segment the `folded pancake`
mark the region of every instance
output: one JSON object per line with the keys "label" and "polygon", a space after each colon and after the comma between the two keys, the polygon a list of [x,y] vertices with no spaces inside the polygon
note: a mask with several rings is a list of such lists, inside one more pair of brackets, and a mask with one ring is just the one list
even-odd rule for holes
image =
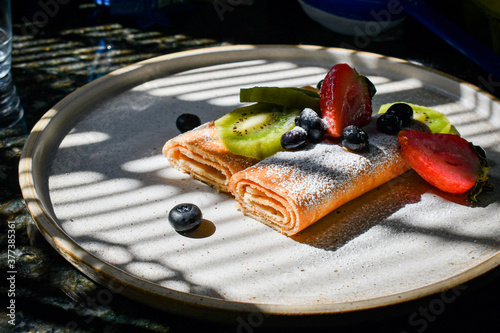
{"label": "folded pancake", "polygon": [[258,160],[236,155],[229,152],[223,145],[218,138],[217,131],[212,121],[173,138],[166,143],[163,148],[163,153],[168,159],[172,167],[176,169],[189,174],[194,178],[199,180],[213,187],[219,191],[225,192],[229,192],[228,187],[229,180],[233,174],[246,168],[258,162]]}
{"label": "folded pancake", "polygon": [[294,235],[342,205],[409,170],[409,166],[401,155],[397,137],[376,132],[373,128],[368,130],[370,146],[366,152],[358,153],[348,151],[338,143],[321,143],[307,146],[304,150],[280,152],[252,166],[233,175],[229,184],[230,190],[241,207],[243,213],[256,219],[288,236]]}

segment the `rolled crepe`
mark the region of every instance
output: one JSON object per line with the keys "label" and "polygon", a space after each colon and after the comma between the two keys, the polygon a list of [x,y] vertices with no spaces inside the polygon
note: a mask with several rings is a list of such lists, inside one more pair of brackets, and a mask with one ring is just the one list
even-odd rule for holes
{"label": "rolled crepe", "polygon": [[237,155],[230,153],[223,145],[218,138],[217,131],[212,121],[182,134],[167,141],[163,148],[163,153],[168,159],[172,167],[183,172],[190,174],[190,176],[207,184],[222,192],[229,192],[228,187],[229,180],[233,174],[246,168],[258,162],[258,160]]}
{"label": "rolled crepe", "polygon": [[397,137],[377,132],[373,127],[367,130],[370,144],[367,152],[357,153],[348,151],[338,143],[321,143],[307,146],[304,150],[280,152],[252,166],[233,175],[229,184],[230,190],[241,207],[243,213],[289,236],[296,234],[329,213],[344,204],[409,170],[409,166],[401,155]]}

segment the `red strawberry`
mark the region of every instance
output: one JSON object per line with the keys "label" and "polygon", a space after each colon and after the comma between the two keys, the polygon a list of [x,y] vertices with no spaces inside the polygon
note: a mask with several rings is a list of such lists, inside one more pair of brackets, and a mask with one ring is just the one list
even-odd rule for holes
{"label": "red strawberry", "polygon": [[475,201],[476,197],[481,191],[488,179],[487,174],[490,168],[487,164],[483,154],[479,154],[477,148],[472,144],[458,135],[452,134],[438,134],[413,130],[401,130],[398,135],[402,155],[412,168],[423,178],[432,185],[445,192],[452,193],[464,193],[468,191],[472,200]]}
{"label": "red strawberry", "polygon": [[354,125],[361,127],[369,123],[372,112],[371,98],[375,92],[373,84],[365,77],[361,75],[347,64],[338,64],[333,66],[325,77],[321,86],[319,99],[322,117],[328,124],[327,132],[334,137],[340,137],[344,128],[349,125]]}

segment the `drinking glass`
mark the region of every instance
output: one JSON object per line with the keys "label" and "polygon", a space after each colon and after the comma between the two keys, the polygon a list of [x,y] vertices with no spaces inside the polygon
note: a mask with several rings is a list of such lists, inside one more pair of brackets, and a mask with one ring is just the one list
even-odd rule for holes
{"label": "drinking glass", "polygon": [[12,35],[11,5],[10,0],[0,0],[0,129],[11,128],[17,128],[24,125],[24,112],[20,104],[20,100],[16,91],[16,88],[13,82],[11,72]]}

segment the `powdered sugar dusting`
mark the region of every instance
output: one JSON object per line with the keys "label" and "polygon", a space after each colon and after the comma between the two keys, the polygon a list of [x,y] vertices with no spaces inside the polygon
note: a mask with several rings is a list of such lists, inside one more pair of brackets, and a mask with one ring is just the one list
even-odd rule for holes
{"label": "powdered sugar dusting", "polygon": [[280,152],[269,158],[258,163],[254,168],[266,170],[266,175],[275,186],[287,194],[287,198],[297,200],[296,204],[309,209],[313,209],[331,198],[332,193],[339,193],[358,177],[368,173],[380,172],[380,166],[386,165],[402,158],[399,152],[399,145],[396,137],[382,134],[372,130],[370,134],[370,147],[366,152],[356,153],[347,150],[339,144],[334,144],[327,142],[307,146],[304,150]]}

